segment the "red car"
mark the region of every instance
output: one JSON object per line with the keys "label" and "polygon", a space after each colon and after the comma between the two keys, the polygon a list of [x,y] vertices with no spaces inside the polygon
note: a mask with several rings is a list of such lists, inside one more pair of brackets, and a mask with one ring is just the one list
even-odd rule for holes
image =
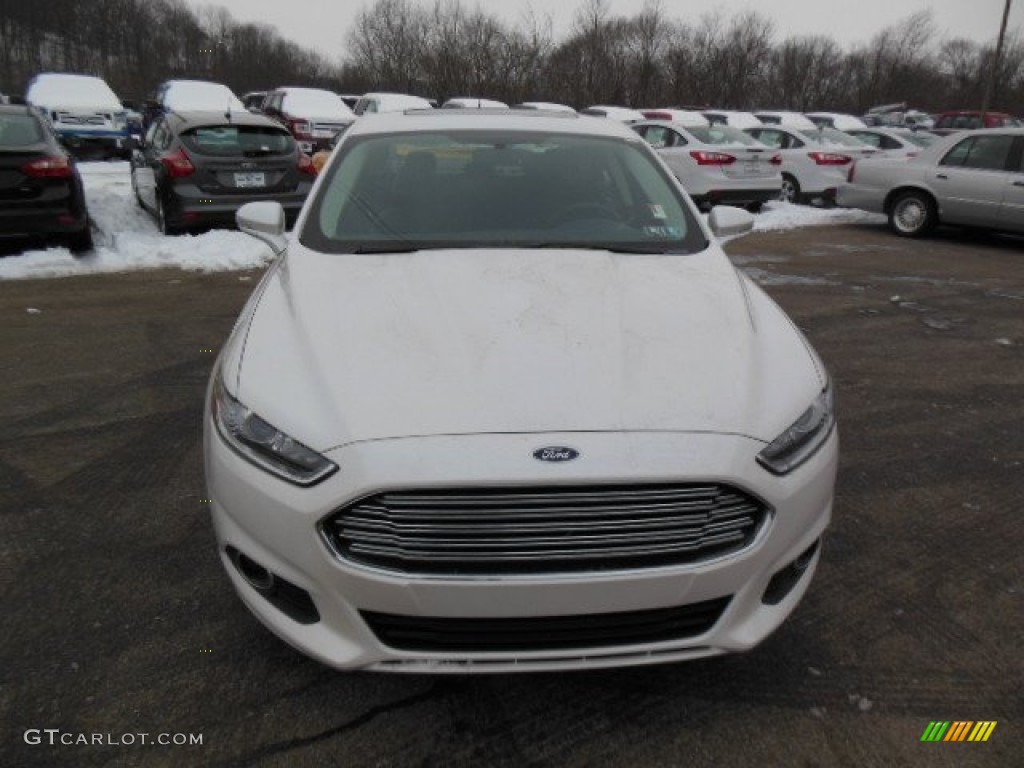
{"label": "red car", "polygon": [[979,110],[953,110],[937,114],[932,132],[939,135],[945,135],[962,130],[972,130],[986,128],[1018,127],[1020,123],[1013,117],[1005,113],[990,111],[983,112]]}

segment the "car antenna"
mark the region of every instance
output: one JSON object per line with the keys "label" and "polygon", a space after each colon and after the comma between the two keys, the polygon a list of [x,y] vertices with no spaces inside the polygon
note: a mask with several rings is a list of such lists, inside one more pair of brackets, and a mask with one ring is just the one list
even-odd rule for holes
{"label": "car antenna", "polygon": [[225,117],[228,123],[231,124],[232,120],[231,113],[231,101],[229,96],[227,103]]}

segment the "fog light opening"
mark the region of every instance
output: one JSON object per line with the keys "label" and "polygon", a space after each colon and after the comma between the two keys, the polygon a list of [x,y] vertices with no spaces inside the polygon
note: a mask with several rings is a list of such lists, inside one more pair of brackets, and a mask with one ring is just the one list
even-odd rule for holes
{"label": "fog light opening", "polygon": [[236,549],[228,547],[228,553],[239,572],[252,587],[262,592],[269,592],[274,586],[274,575],[261,565]]}
{"label": "fog light opening", "polygon": [[818,551],[821,539],[817,540],[788,565],[774,574],[768,584],[762,597],[762,603],[769,605],[777,605],[787,596],[800,580],[804,573],[810,565]]}
{"label": "fog light opening", "polygon": [[225,550],[231,561],[246,582],[260,593],[262,597],[296,622],[303,624],[312,624],[320,621],[320,615],[310,595],[307,591],[276,575],[232,546],[227,546]]}

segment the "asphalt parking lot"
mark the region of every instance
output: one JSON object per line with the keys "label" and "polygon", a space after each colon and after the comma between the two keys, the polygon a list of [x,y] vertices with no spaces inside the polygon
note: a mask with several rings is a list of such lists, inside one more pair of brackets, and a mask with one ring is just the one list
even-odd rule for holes
{"label": "asphalt parking lot", "polygon": [[[797,766],[1011,766],[1024,764],[1024,514],[1024,240],[951,232],[923,241],[900,240],[875,223],[753,234],[726,247],[804,329],[832,371],[838,388],[842,446],[835,514],[816,581],[789,623],[750,654],[676,665],[612,671],[514,676],[430,677],[335,672],[299,655],[263,629],[236,598],[218,562],[204,498],[199,431],[203,393],[214,357],[260,273],[199,274],[171,271],[0,283],[0,587],[3,603],[0,766]],[[986,743],[921,743],[923,730],[933,721],[997,721]],[[26,731],[104,735],[102,744],[26,744]],[[202,745],[142,745],[141,734],[201,734]]]}

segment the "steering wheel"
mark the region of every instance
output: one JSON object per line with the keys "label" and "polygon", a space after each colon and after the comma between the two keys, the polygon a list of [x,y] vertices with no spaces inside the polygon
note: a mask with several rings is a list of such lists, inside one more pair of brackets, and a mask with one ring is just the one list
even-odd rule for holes
{"label": "steering wheel", "polygon": [[622,219],[619,214],[606,204],[593,201],[583,201],[568,205],[560,209],[552,215],[553,221],[558,224],[579,219],[590,218],[605,219],[619,223]]}

